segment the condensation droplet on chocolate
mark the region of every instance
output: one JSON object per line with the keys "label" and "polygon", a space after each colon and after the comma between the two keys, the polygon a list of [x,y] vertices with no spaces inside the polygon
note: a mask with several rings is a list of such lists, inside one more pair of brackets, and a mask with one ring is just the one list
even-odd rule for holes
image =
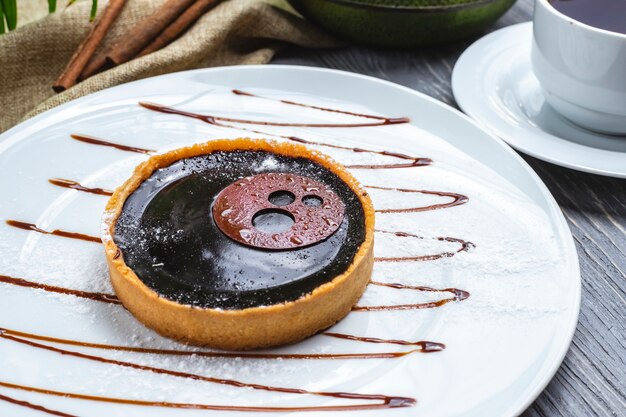
{"label": "condensation droplet on chocolate", "polygon": [[246,241],[249,241],[251,237],[251,231],[247,229],[241,229],[239,232],[240,237]]}
{"label": "condensation droplet on chocolate", "polygon": [[323,217],[323,219],[327,224],[328,226],[332,227],[336,227],[337,225],[337,223],[333,221],[333,220],[326,217]]}

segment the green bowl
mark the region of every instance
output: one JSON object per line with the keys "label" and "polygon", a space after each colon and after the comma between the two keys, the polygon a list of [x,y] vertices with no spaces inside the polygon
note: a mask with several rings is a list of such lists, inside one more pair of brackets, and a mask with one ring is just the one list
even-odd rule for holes
{"label": "green bowl", "polygon": [[412,47],[444,43],[456,41],[480,32],[495,21],[514,4],[516,0],[288,0],[291,5],[304,16],[330,32],[342,38],[358,43],[375,46],[402,47]]}

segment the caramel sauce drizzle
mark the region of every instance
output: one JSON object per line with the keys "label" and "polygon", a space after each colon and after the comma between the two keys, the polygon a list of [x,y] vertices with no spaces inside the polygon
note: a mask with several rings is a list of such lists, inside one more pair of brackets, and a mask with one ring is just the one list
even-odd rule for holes
{"label": "caramel sauce drizzle", "polygon": [[[351,311],[413,310],[439,307],[453,301],[462,301],[470,295],[465,291],[457,289],[451,289],[437,290],[426,287],[413,287],[400,284],[392,284],[374,283],[374,285],[382,285],[393,288],[402,289],[410,289],[424,291],[451,292],[455,296],[436,301],[414,304],[371,306],[354,306]],[[8,283],[19,286],[43,289],[50,292],[63,293],[89,299],[112,303],[120,303],[116,296],[109,294],[88,292],[36,283],[22,279],[0,275],[0,282]],[[431,255],[422,255],[410,257],[376,257],[375,262],[395,262],[426,261],[449,257],[474,247],[473,243],[460,239],[449,237],[438,237],[437,240],[458,243],[462,245],[456,252],[447,252]],[[35,231],[40,233],[100,243],[100,238],[72,232],[57,230],[50,232],[39,228],[34,224],[9,220],[7,224],[21,229]],[[379,233],[393,234],[399,237],[407,237],[423,239],[423,237],[403,232],[393,232],[381,230],[375,230]]]}
{"label": "caramel sauce drizzle", "polygon": [[[351,311],[380,311],[403,310],[413,310],[440,307],[450,302],[458,302],[469,298],[470,293],[464,290],[453,288],[437,289],[425,286],[415,286],[397,283],[389,283],[374,281],[370,281],[370,285],[381,286],[396,289],[405,290],[403,289],[425,292],[448,293],[453,295],[453,297],[445,298],[440,300],[413,304],[386,305],[372,306],[354,306]],[[434,342],[415,342],[418,343],[425,343],[427,344],[442,345]],[[439,351],[446,347],[444,344]],[[422,349],[426,349],[426,346],[422,346]]]}
{"label": "caramel sauce drizzle", "polygon": [[402,340],[386,339],[367,337],[363,337],[346,334],[328,332],[324,332],[323,335],[331,337],[369,343],[378,343],[393,344],[407,346],[419,346],[421,352],[426,353],[438,352],[444,350],[446,346],[443,343],[427,341],[414,341],[416,342]]}
{"label": "caramel sauce drizzle", "polygon": [[[401,153],[385,151],[376,151],[359,148],[354,148],[311,141],[292,136],[284,136],[241,128],[237,126],[227,125],[220,125],[224,127],[247,130],[255,133],[267,135],[276,136],[301,143],[347,150],[354,152],[363,152],[376,154],[398,158],[413,161],[408,163],[396,164],[370,165],[346,165],[347,168],[358,169],[383,169],[404,168],[429,165],[433,163],[430,158],[418,158],[409,156]],[[383,116],[359,113],[342,110],[316,106],[288,100],[283,100],[257,95],[240,90],[234,89],[233,94],[252,97],[279,102],[290,105],[314,109],[322,111],[343,114],[358,117],[385,121],[390,119]],[[411,120],[406,118],[407,123]]]}
{"label": "caramel sauce drizzle", "polygon": [[146,149],[119,144],[107,141],[91,136],[79,134],[71,134],[71,138],[78,141],[90,144],[111,147],[119,150],[144,154],[151,154],[157,152],[154,150]]}
{"label": "caramel sauce drizzle", "polygon": [[393,118],[382,118],[375,122],[345,123],[310,123],[276,122],[257,120],[252,120],[208,115],[190,112],[155,103],[139,102],[138,104],[144,108],[158,112],[183,116],[199,120],[209,124],[215,124],[216,121],[234,123],[269,126],[294,127],[327,128],[344,128],[369,127],[409,123],[411,120],[405,117]]}
{"label": "caramel sauce drizzle", "polygon": [[375,281],[369,281],[371,285],[387,287],[397,289],[405,289],[426,292],[435,292],[442,293],[446,292],[455,295],[455,299],[457,297],[459,302],[469,297],[470,294],[466,291],[455,288],[438,289],[426,286],[415,286],[397,283],[390,283]]}
{"label": "caramel sauce drizzle", "polygon": [[[20,406],[43,412],[52,415],[63,417],[77,417],[77,416],[54,410],[29,402],[17,399],[0,394],[0,401],[4,401]],[[5,384],[0,381],[0,386],[13,385],[11,384]]]}
{"label": "caramel sauce drizzle", "polygon": [[[416,286],[394,283],[387,283],[372,281],[369,284],[397,289],[406,289],[426,292],[449,293],[453,295],[452,297],[446,298],[440,300],[421,303],[411,304],[386,305],[372,306],[354,306],[351,311],[381,311],[404,310],[415,310],[440,307],[451,302],[459,302],[467,299],[471,295],[467,291],[455,288],[437,289],[424,286]],[[429,344],[434,342],[425,342]]]}
{"label": "caramel sauce drizzle", "polygon": [[373,343],[392,344],[407,346],[416,346],[420,348],[406,351],[393,352],[318,354],[309,353],[297,354],[279,354],[265,353],[194,350],[159,349],[94,343],[23,332],[5,328],[0,328],[0,332],[24,339],[37,340],[52,343],[95,349],[159,355],[178,356],[193,356],[215,358],[269,359],[304,360],[318,359],[322,360],[345,359],[386,359],[403,357],[410,354],[420,352],[427,353],[444,350],[445,345],[436,342],[420,341],[413,342],[409,341],[361,337],[348,334],[334,333],[320,333],[324,335],[350,340]]}
{"label": "caramel sauce drizzle", "polygon": [[[433,161],[429,158],[414,157],[397,152],[379,151],[353,147],[349,147],[308,140],[293,136],[284,136],[233,125],[224,122],[273,126],[325,127],[363,127],[405,123],[411,122],[408,118],[391,118],[366,114],[362,114],[346,111],[315,106],[284,100],[276,100],[288,104],[325,111],[378,120],[374,123],[338,124],[310,124],[257,121],[212,116],[188,112],[152,103],[139,102],[140,106],[153,111],[190,117],[216,126],[247,131],[254,133],[278,137],[295,142],[356,152],[362,152],[388,156],[409,161],[404,163],[367,165],[369,164],[346,165],[347,168],[356,169],[384,169],[407,168],[430,165]],[[90,136],[73,134],[73,139],[92,144],[112,147],[122,150],[147,154],[157,152],[153,150],[128,146],[110,142]],[[265,98],[238,90],[233,90],[234,94],[261,98]]]}
{"label": "caramel sauce drizzle", "polygon": [[314,109],[322,111],[343,114],[352,116],[372,119],[379,120],[387,120],[387,118],[383,116],[379,116],[375,115],[358,113],[342,110],[323,107],[296,102],[288,100],[278,99],[262,96],[236,89],[232,89],[232,93],[236,95],[247,96],[267,100],[279,102],[290,105]]}
{"label": "caramel sauce drizzle", "polygon": [[[292,394],[306,395],[372,401],[378,401],[373,404],[358,404],[342,406],[320,406],[298,407],[293,409],[298,410],[357,410],[395,408],[413,406],[416,402],[414,398],[390,396],[378,394],[364,394],[345,392],[312,391],[296,388],[280,387],[250,383],[229,379],[218,378],[138,364],[131,362],[121,361],[64,349],[39,343],[9,334],[4,329],[0,329],[0,338],[36,348],[96,362],[105,363],[128,368],[187,379],[242,388],[250,388],[256,390]],[[269,411],[282,410],[283,408],[252,407],[256,411]],[[249,407],[237,406],[224,406],[231,410],[250,411]]]}
{"label": "caramel sauce drizzle", "polygon": [[464,195],[456,193],[439,191],[396,188],[387,187],[366,185],[365,188],[406,193],[416,193],[429,195],[433,195],[452,198],[452,201],[447,203],[443,203],[411,208],[395,209],[377,209],[376,212],[381,213],[411,213],[441,209],[462,205],[468,202],[469,198]]}
{"label": "caramel sauce drizzle", "polygon": [[[213,124],[220,127],[240,130],[265,135],[277,137],[299,143],[344,150],[360,153],[368,153],[392,157],[409,161],[404,163],[386,164],[375,164],[369,165],[365,164],[357,165],[344,165],[348,168],[353,169],[386,169],[407,168],[431,165],[433,161],[429,158],[415,157],[395,152],[373,150],[343,146],[308,140],[293,136],[285,136],[222,123],[214,122]],[[88,143],[96,145],[107,146],[126,151],[147,154],[155,153],[156,151],[146,149],[131,147],[110,142],[89,136],[77,135],[72,134],[72,138]]]}
{"label": "caramel sauce drizzle", "polygon": [[[317,392],[294,388],[283,388],[210,377],[110,359],[67,350],[35,342],[37,341],[106,350],[180,356],[193,355],[207,357],[269,359],[345,359],[398,358],[417,352],[429,353],[444,350],[446,345],[437,342],[385,339],[330,332],[320,333],[325,336],[366,343],[391,344],[418,348],[399,352],[323,354],[275,354],[173,350],[99,344],[33,334],[0,328],[0,338],[65,355],[154,373],[219,384],[281,393],[314,395],[337,398],[376,401],[372,403],[338,406],[276,407],[234,406],[135,400],[56,391],[0,381],[0,386],[13,389],[69,398],[132,405],[228,411],[332,411],[382,409],[413,406],[417,402],[413,398],[338,392]],[[289,105],[303,107],[373,120],[375,122],[345,123],[287,123],[219,117],[188,112],[152,103],[138,103],[149,110],[193,118],[220,127],[237,129],[265,135],[270,135],[296,142],[317,146],[387,156],[407,161],[402,163],[370,165],[346,165],[352,169],[383,169],[406,168],[429,165],[434,161],[428,158],[419,158],[395,152],[371,150],[312,141],[293,136],[282,136],[228,124],[232,123],[271,126],[330,128],[368,127],[409,123],[409,118],[390,118],[310,105],[292,101],[259,96],[239,90],[231,90],[234,94],[276,101]],[[389,288],[442,293],[450,293],[451,297],[426,303],[383,306],[354,306],[353,311],[409,310],[440,307],[448,303],[467,299],[471,295],[466,291],[454,288],[438,289],[428,287],[371,281],[370,284]],[[0,275],[0,282],[40,290],[114,304],[121,304],[116,295],[76,290]],[[417,193],[452,198],[450,202],[412,208],[375,210],[380,213],[411,213],[446,208],[464,204],[469,200],[465,195],[448,192],[371,186],[367,188],[408,193]],[[374,258],[379,262],[426,261],[449,257],[472,248],[474,244],[465,240],[449,237],[437,237],[439,241],[459,243],[461,247],[457,251],[411,257],[388,257]],[[46,231],[33,224],[14,220],[7,220],[9,226],[40,233],[92,242],[102,243],[98,237],[60,230]],[[89,144],[111,147],[119,150],[143,154],[153,154],[156,150],[134,147],[107,141],[86,135],[72,134],[72,139]],[[73,180],[54,178],[48,181],[54,185],[93,194],[110,196],[113,192],[102,188],[86,187]],[[9,397],[0,394],[0,400],[63,417],[75,416]],[[393,234],[399,237],[425,238],[411,233],[377,230],[377,232]],[[119,249],[114,258],[121,256]]]}
{"label": "caramel sauce drizzle", "polygon": [[[396,209],[380,209],[374,210],[378,213],[411,213],[434,210],[452,207],[467,203],[469,200],[467,196],[461,194],[449,192],[427,190],[407,189],[365,185],[366,188],[407,193],[416,193],[441,196],[442,197],[451,197],[453,200],[447,203],[434,204],[426,206]],[[94,194],[106,196],[111,196],[113,191],[106,189],[94,187],[93,188],[84,186],[73,180],[57,178],[47,180],[52,184],[60,187],[67,188]]]}
{"label": "caramel sauce drizzle", "polygon": [[348,150],[354,152],[364,152],[393,157],[410,161],[405,163],[369,165],[346,165],[347,168],[358,169],[383,169],[406,168],[430,165],[433,161],[429,158],[412,157],[401,153],[385,151],[379,151],[328,144],[320,142],[306,140],[298,137],[278,135],[233,125],[222,122],[276,126],[321,127],[364,127],[406,123],[411,121],[407,118],[392,118],[352,112],[304,104],[286,100],[277,100],[254,95],[240,90],[231,90],[234,94],[254,97],[277,101],[290,105],[301,106],[328,112],[339,113],[364,118],[374,119],[379,121],[372,123],[338,124],[311,124],[255,121],[205,115],[183,111],[152,103],[138,102],[143,107],[153,111],[184,116],[200,120],[213,125],[221,127],[241,130],[264,135],[274,136],[301,143],[338,149]]}
{"label": "caramel sauce drizzle", "polygon": [[[436,260],[437,259],[451,257],[461,252],[466,252],[475,246],[473,243],[465,240],[451,237],[437,237],[436,240],[456,243],[460,243],[460,248],[453,252],[443,252],[438,254],[428,255],[422,255],[410,257],[375,257],[374,262],[399,262],[422,261]],[[56,229],[52,231],[47,231],[38,227],[34,224],[15,220],[7,220],[6,224],[13,227],[25,230],[34,231],[43,234],[50,235],[98,243],[102,243],[99,237],[73,232]],[[375,230],[379,233],[393,234],[399,237],[409,237],[413,238],[424,239],[424,237],[404,232],[394,232],[382,230]]]}
{"label": "caramel sauce drizzle", "polygon": [[110,196],[114,193],[112,191],[101,188],[93,188],[84,186],[77,182],[76,181],[58,178],[54,178],[47,180],[52,184],[61,187],[98,195]]}
{"label": "caramel sauce drizzle", "polygon": [[[462,252],[466,252],[475,247],[476,246],[472,242],[457,238],[449,237],[437,237],[436,240],[441,241],[456,243],[460,244],[460,248],[458,250],[451,252],[445,252],[429,255],[423,255],[404,257],[375,257],[374,262],[400,262],[423,261],[428,261],[451,257]],[[376,229],[375,232],[379,233],[390,234],[400,237],[423,239],[425,237],[404,232],[396,232]]]}
{"label": "caramel sauce drizzle", "polygon": [[24,230],[32,231],[43,234],[47,235],[51,235],[73,239],[80,240],[97,243],[101,243],[101,238],[93,236],[74,232],[70,232],[58,229],[51,231],[47,231],[38,227],[34,224],[26,222],[14,220],[7,220],[6,224],[13,227]]}
{"label": "caramel sauce drizzle", "polygon": [[[21,385],[0,381],[0,386],[7,388],[29,392],[33,392],[53,396],[75,399],[120,404],[140,406],[163,407],[167,408],[224,411],[259,412],[330,411],[352,411],[378,409],[383,409],[413,406],[416,402],[414,399],[402,397],[386,397],[381,400],[384,402],[377,404],[367,404],[339,406],[320,406],[298,407],[270,407],[236,406],[216,405],[192,403],[179,403],[160,401],[152,401],[138,400],[82,394],[52,390],[29,386]],[[71,417],[76,417],[71,415],[65,415]]]}
{"label": "caramel sauce drizzle", "polygon": [[17,286],[42,290],[53,293],[76,296],[82,298],[103,302],[115,304],[122,304],[115,295],[97,292],[91,292],[66,288],[62,287],[39,283],[20,278],[13,277],[5,275],[0,275],[0,282]]}
{"label": "caramel sauce drizzle", "polygon": [[345,165],[346,168],[353,169],[390,169],[415,167],[431,165],[433,161],[429,158],[415,157],[395,152],[370,150],[361,148],[343,146],[308,140],[293,136],[284,136],[263,132],[256,130],[252,130],[230,125],[220,125],[223,127],[249,131],[253,133],[275,136],[299,143],[331,148],[351,151],[357,153],[369,153],[379,155],[387,156],[410,161],[410,162],[390,164],[375,164]]}
{"label": "caramel sauce drizzle", "polygon": [[[453,294],[454,297],[436,301],[417,304],[394,305],[372,306],[354,306],[352,311],[373,311],[396,310],[410,310],[440,307],[452,301],[463,301],[469,297],[469,292],[457,288],[437,289],[428,287],[412,286],[401,284],[391,284],[376,282],[371,282],[372,285],[384,286],[397,289],[407,289],[431,292],[447,292]],[[122,304],[115,295],[111,294],[78,290],[34,282],[21,278],[12,277],[4,275],[0,275],[0,282],[17,286],[43,290],[48,292],[74,296],[97,301],[114,304]],[[391,353],[383,353],[389,357],[400,357],[412,352],[393,352]],[[359,354],[347,354],[342,358],[358,359],[362,359],[365,357],[358,357]],[[333,359],[335,355],[327,356],[321,355],[317,355],[316,359]],[[399,344],[395,341],[389,341],[383,342],[384,339],[377,339],[382,343]],[[346,335],[346,338],[353,338],[350,340],[357,340],[356,336]],[[294,356],[286,359],[300,359],[300,357],[291,355]]]}
{"label": "caramel sauce drizzle", "polygon": [[[392,157],[409,161],[404,163],[386,164],[370,164],[344,165],[348,168],[353,169],[388,169],[407,168],[432,165],[431,158],[415,157],[395,152],[371,150],[367,149],[349,147],[308,140],[293,136],[286,136],[254,130],[227,124],[214,122],[214,125],[221,127],[235,129],[265,135],[278,137],[299,143],[344,150],[360,153],[368,153]],[[156,151],[122,145],[95,138],[90,136],[75,135],[71,135],[73,139],[96,145],[107,146],[126,151],[147,154],[155,153]]]}

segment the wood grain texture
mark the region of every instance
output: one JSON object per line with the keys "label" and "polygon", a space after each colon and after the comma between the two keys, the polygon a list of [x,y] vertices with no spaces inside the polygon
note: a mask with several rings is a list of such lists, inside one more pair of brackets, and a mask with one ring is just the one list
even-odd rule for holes
{"label": "wood grain texture", "polygon": [[[583,295],[579,322],[573,343],[558,373],[538,399],[523,413],[522,417],[559,417],[626,416],[626,181],[583,173],[553,165],[528,156],[524,157],[550,189],[566,216],[577,246],[583,281]],[[296,48],[285,49],[272,63],[321,66],[370,75],[395,82],[420,91],[456,107],[451,90],[450,81],[452,69],[459,56],[481,34],[473,39],[447,46],[409,50],[383,50],[356,46],[337,50],[307,50]],[[495,24],[491,30],[532,19],[533,0],[518,0],[517,4]]]}

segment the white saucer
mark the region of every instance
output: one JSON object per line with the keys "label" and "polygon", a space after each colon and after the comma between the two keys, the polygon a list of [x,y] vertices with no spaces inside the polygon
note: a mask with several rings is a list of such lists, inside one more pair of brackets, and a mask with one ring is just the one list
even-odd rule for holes
{"label": "white saucer", "polygon": [[456,101],[464,112],[518,150],[551,163],[582,171],[615,177],[626,178],[626,136],[610,136],[586,130],[572,123],[557,113],[546,103],[538,82],[531,69],[530,52],[532,38],[532,21],[501,29],[478,40],[465,51],[456,63],[452,78],[452,87]]}

